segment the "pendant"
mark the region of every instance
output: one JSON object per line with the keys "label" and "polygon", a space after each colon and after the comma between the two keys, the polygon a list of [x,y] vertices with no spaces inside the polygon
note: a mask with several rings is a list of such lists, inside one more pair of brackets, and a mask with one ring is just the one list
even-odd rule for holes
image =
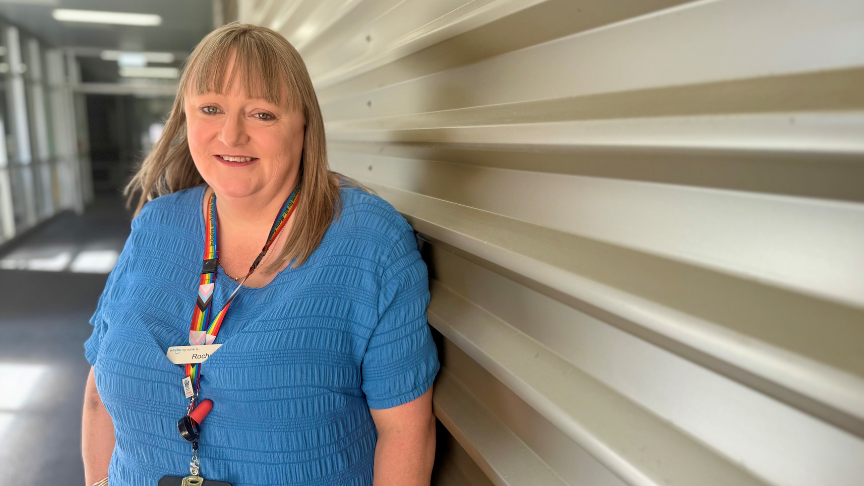
{"label": "pendant", "polygon": [[182,481],[181,486],[199,486],[203,485],[204,479],[196,475],[185,477]]}

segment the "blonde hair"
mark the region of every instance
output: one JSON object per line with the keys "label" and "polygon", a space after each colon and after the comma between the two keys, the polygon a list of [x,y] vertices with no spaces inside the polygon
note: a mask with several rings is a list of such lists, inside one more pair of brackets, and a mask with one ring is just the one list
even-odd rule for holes
{"label": "blonde hair", "polygon": [[[188,144],[184,103],[186,93],[193,89],[196,94],[228,92],[237,75],[247,97],[260,98],[302,113],[305,120],[305,129],[299,179],[301,186],[300,202],[294,214],[295,221],[282,251],[268,266],[267,271],[274,271],[293,259],[296,266],[302,265],[319,245],[327,229],[340,210],[339,185],[363,186],[329,170],[323,121],[316,95],[302,58],[285,38],[268,28],[235,22],[214,30],[198,44],[186,62],[180,79],[178,92],[161,137],[125,189],[129,205],[136,205],[135,216],[139,213],[147,201],[156,197],[196,186],[205,182],[194,165]],[[226,73],[230,57],[236,53],[231,73]]]}

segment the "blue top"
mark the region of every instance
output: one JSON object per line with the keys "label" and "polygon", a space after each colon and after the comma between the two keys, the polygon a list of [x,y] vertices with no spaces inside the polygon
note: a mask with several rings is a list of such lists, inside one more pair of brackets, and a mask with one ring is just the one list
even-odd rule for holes
{"label": "blue top", "polygon": [[[318,248],[302,267],[282,270],[265,288],[242,288],[230,309],[215,343],[224,345],[202,365],[201,397],[213,399],[214,409],[203,423],[199,454],[203,478],[230,482],[234,486],[269,485],[371,485],[377,432],[368,409],[388,409],[418,398],[430,387],[440,366],[425,316],[429,298],[426,266],[419,255],[412,228],[389,204],[378,197],[355,188],[341,188],[342,207],[341,216],[332,223]],[[146,204],[132,224],[132,232],[104,290],[91,322],[95,328],[85,347],[87,360],[94,366],[98,392],[115,425],[116,444],[110,466],[110,485],[155,486],[162,475],[188,476],[192,445],[179,436],[175,422],[185,414],[188,402],[182,391],[183,367],[167,361],[167,347],[188,344],[188,332],[198,286],[204,248],[202,205],[204,185],[157,198]],[[236,284],[219,268],[211,316],[219,311]]]}

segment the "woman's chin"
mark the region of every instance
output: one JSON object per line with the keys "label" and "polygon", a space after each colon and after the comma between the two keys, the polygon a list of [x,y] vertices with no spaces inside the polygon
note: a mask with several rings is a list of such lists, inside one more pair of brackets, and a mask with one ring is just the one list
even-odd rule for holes
{"label": "woman's chin", "polygon": [[218,196],[230,198],[244,198],[255,194],[259,192],[261,188],[260,186],[251,184],[241,184],[236,181],[225,181],[225,183],[215,182],[210,184]]}

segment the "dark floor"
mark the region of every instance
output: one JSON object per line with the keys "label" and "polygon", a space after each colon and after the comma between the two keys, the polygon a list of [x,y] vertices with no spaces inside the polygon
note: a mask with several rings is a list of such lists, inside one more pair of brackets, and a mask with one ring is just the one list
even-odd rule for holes
{"label": "dark floor", "polygon": [[128,234],[130,217],[118,200],[101,199],[82,216],[66,213],[55,218],[0,253],[0,261],[7,263],[3,268],[43,268],[43,270],[0,270],[0,485],[37,484],[84,485],[80,448],[80,418],[84,387],[89,367],[83,355],[83,344],[92,330],[88,322],[107,278],[105,271],[110,268]]}

